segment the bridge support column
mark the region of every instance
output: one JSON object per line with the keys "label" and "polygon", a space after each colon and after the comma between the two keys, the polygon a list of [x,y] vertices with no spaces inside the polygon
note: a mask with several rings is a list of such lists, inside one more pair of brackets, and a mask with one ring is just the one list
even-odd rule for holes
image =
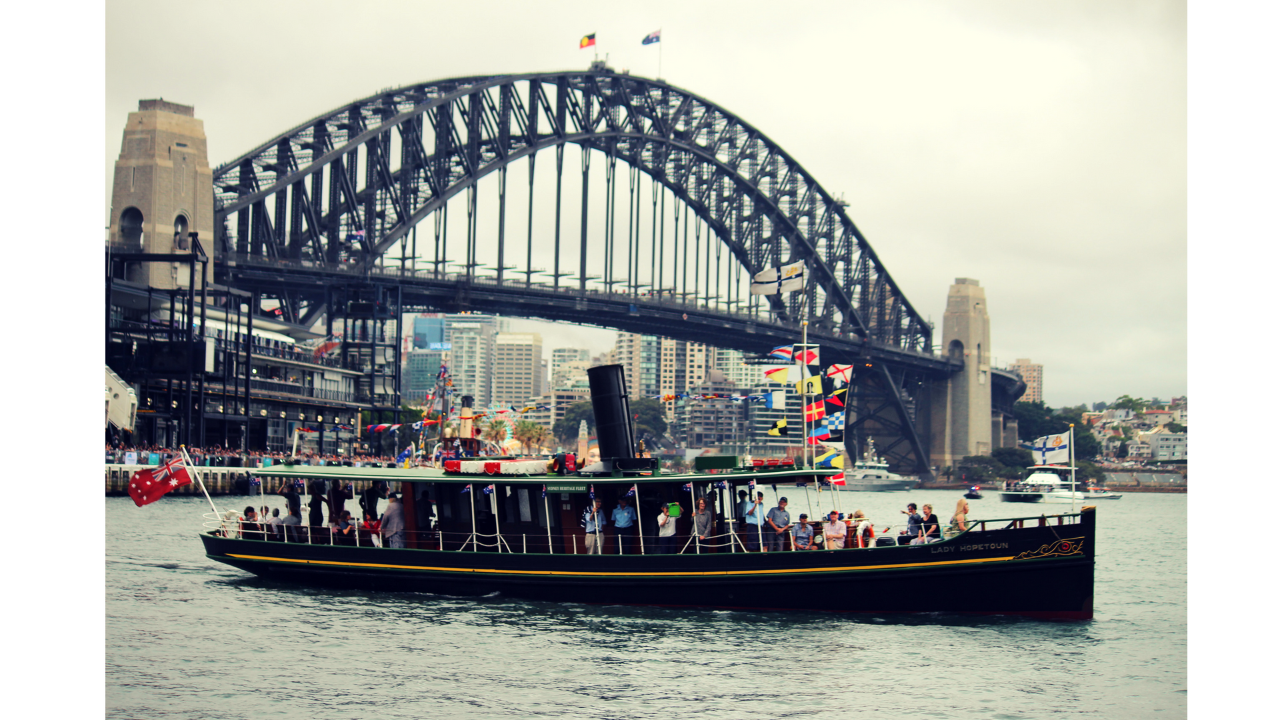
{"label": "bridge support column", "polygon": [[[936,382],[932,393],[930,462],[940,468],[957,466],[961,458],[970,455],[989,455],[992,449],[993,431],[990,366],[990,328],[984,291],[976,280],[958,277],[949,290],[946,310],[944,314],[941,340],[943,353],[952,359],[963,362],[964,369],[945,380]],[[1003,442],[1003,433],[997,436]]]}

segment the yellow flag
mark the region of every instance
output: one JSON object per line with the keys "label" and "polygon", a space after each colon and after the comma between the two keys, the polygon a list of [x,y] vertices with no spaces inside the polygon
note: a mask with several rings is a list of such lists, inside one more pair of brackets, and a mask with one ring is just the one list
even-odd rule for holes
{"label": "yellow flag", "polygon": [[797,393],[804,395],[821,394],[822,392],[821,375],[813,375],[801,380],[797,384]]}

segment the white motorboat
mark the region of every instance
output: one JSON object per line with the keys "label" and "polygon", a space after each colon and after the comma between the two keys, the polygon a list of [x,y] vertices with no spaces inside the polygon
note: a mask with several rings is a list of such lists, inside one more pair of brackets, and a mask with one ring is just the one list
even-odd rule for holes
{"label": "white motorboat", "polygon": [[861,459],[856,460],[852,468],[846,470],[846,489],[857,491],[895,491],[908,490],[916,485],[916,479],[899,475],[890,471],[888,462],[876,455],[873,439],[868,439],[866,448]]}
{"label": "white motorboat", "polygon": [[1086,493],[1076,490],[1072,490],[1070,482],[1063,479],[1064,474],[1069,477],[1072,469],[1068,466],[1060,465],[1040,465],[1031,467],[1026,478],[1001,492],[1000,499],[1004,502],[1068,503],[1081,502],[1089,498]]}

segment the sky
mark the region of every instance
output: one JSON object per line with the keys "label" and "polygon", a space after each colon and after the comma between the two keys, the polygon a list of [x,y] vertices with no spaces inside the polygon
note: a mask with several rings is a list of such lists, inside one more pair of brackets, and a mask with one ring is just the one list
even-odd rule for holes
{"label": "sky", "polygon": [[[1108,401],[1124,394],[1165,399],[1188,393],[1187,21],[1185,3],[1140,1],[1002,2],[816,2],[790,7],[780,23],[776,4],[655,2],[626,7],[592,2],[528,3],[365,2],[356,13],[344,2],[275,2],[163,3],[150,0],[114,0],[106,7],[103,183],[110,179],[125,120],[140,99],[160,97],[194,106],[209,138],[210,163],[217,165],[316,115],[388,87],[459,76],[585,69],[594,56],[577,41],[592,31],[612,67],[649,77],[661,78],[727,108],[777,142],[829,192],[848,201],[847,211],[917,311],[938,323],[950,284],[958,277],[977,278],[987,294],[994,362],[1001,367],[1023,357],[1044,365],[1044,399],[1052,406]],[[543,332],[545,347],[587,345],[596,353],[612,345],[612,331],[516,320],[513,329]],[[640,39],[660,28],[661,44],[642,47]]]}

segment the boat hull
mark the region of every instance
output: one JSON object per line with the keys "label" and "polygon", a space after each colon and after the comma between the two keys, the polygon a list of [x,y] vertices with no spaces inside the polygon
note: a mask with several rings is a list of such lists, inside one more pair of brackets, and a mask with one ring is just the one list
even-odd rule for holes
{"label": "boat hull", "polygon": [[1092,617],[1094,550],[1093,511],[1087,511],[1076,524],[969,531],[941,543],[831,551],[623,556],[486,553],[295,544],[201,535],[208,557],[268,579],[330,587],[390,591],[413,591],[466,596],[493,594],[551,602],[880,613],[971,613],[1019,615],[1051,619],[1088,619]]}

